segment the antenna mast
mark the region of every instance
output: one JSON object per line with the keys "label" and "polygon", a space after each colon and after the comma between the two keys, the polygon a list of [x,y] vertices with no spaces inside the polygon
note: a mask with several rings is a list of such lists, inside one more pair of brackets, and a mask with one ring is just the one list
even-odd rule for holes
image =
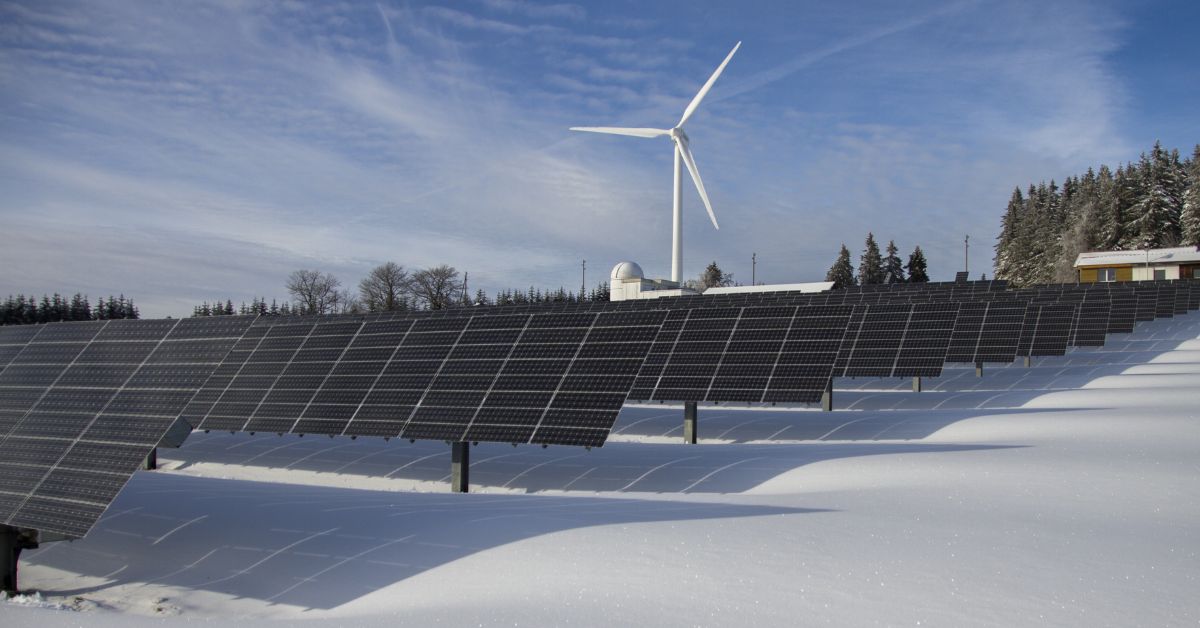
{"label": "antenna mast", "polygon": [[964,271],[969,273],[969,233],[964,238]]}

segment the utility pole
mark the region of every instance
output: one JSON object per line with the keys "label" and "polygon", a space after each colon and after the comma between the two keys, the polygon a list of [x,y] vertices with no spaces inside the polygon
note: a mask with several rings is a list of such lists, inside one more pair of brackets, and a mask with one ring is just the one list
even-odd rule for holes
{"label": "utility pole", "polygon": [[586,259],[583,259],[581,265],[582,269],[581,274],[581,290],[579,294],[580,300],[582,301],[586,291]]}
{"label": "utility pole", "polygon": [[964,271],[968,273],[969,278],[969,234],[966,234],[964,240]]}
{"label": "utility pole", "polygon": [[469,295],[468,292],[468,281],[469,273],[464,270],[463,279],[463,285],[462,292],[461,303],[465,303],[468,302]]}
{"label": "utility pole", "polygon": [[752,286],[756,285],[756,251],[752,255]]}

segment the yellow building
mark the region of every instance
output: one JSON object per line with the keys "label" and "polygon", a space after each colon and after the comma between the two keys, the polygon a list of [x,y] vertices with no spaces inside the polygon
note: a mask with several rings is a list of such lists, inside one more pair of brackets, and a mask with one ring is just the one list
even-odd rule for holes
{"label": "yellow building", "polygon": [[1141,281],[1151,280],[1200,278],[1200,247],[1179,247],[1161,249],[1087,252],[1079,254],[1074,265],[1080,283]]}

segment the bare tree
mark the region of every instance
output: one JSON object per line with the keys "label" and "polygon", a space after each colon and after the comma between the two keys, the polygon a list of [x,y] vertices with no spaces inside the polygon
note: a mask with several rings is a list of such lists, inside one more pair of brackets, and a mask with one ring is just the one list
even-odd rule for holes
{"label": "bare tree", "polygon": [[407,309],[408,302],[411,291],[409,273],[401,266],[392,262],[387,262],[372,269],[368,275],[360,281],[359,289],[362,305],[368,311],[393,311]]}
{"label": "bare tree", "polygon": [[337,311],[337,307],[339,300],[338,290],[341,285],[340,281],[331,274],[323,273],[318,270],[307,270],[303,269],[292,272],[285,287],[296,301],[302,314],[325,314]]}
{"label": "bare tree", "polygon": [[359,314],[366,311],[362,303],[351,290],[348,289],[338,290],[335,296],[335,302],[329,311],[334,313],[345,314]]}
{"label": "bare tree", "polygon": [[413,295],[420,303],[429,309],[434,310],[448,308],[456,303],[462,288],[458,270],[445,264],[436,267],[420,270],[412,275],[411,284]]}

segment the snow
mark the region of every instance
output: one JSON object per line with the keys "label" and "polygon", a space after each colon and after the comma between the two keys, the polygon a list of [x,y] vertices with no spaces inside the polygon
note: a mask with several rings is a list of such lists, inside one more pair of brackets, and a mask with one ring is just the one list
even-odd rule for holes
{"label": "snow", "polygon": [[471,495],[448,494],[449,452],[445,444],[195,433],[180,450],[160,450],[160,471],[138,473],[87,538],[23,553],[20,576],[26,595],[0,604],[0,625],[136,627],[202,622],[224,625],[544,625],[1180,625],[1200,622],[1200,465],[1200,313],[1140,324],[1134,334],[1112,336],[1107,346],[1034,361],[1033,368],[988,365],[981,379],[969,368],[951,368],[913,394],[909,380],[838,380],[834,411],[701,408],[699,446],[682,445],[679,406],[628,407],[608,445],[596,450],[482,444],[472,450]]}

